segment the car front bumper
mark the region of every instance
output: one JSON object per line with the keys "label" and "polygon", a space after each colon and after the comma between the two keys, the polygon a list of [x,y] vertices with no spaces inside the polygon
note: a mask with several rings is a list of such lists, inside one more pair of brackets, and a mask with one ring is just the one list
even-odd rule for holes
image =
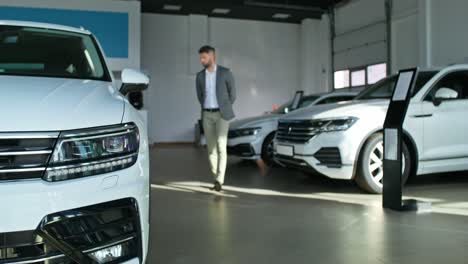
{"label": "car front bumper", "polygon": [[247,159],[253,158],[253,157],[257,156],[254,149],[251,144],[245,143],[244,144],[240,144],[233,146],[228,146],[227,149],[228,154],[231,155],[241,157]]}
{"label": "car front bumper", "polygon": [[[353,131],[344,131],[342,132],[334,132],[318,134],[305,143],[284,142],[275,140],[275,160],[280,164],[284,166],[318,173],[330,178],[350,180],[354,177],[354,165],[358,155],[359,147],[361,140],[355,140]],[[283,155],[277,151],[278,145],[292,147],[292,155]]]}
{"label": "car front bumper", "polygon": [[[0,263],[43,263],[40,247],[26,253],[5,255],[7,251],[11,253],[18,241],[12,238],[19,238],[18,234],[25,234],[24,244],[36,242],[50,250],[50,254],[56,254],[52,261],[46,263],[66,263],[72,258],[70,254],[78,256],[86,256],[97,248],[102,248],[132,237],[130,248],[135,251],[130,254],[131,258],[122,260],[131,263],[144,263],[147,254],[149,231],[149,177],[148,154],[140,153],[137,163],[126,169],[110,173],[72,180],[50,183],[39,179],[35,180],[8,182],[0,182],[0,210],[2,214],[0,221]],[[83,226],[94,227],[86,230]],[[122,229],[126,229],[130,233],[126,233]],[[27,262],[19,262],[26,258]]]}
{"label": "car front bumper", "polygon": [[262,146],[264,138],[260,135],[253,135],[255,136],[250,136],[231,138],[228,139],[227,148],[229,155],[236,156],[245,159],[252,159],[252,160],[260,158],[261,154]]}

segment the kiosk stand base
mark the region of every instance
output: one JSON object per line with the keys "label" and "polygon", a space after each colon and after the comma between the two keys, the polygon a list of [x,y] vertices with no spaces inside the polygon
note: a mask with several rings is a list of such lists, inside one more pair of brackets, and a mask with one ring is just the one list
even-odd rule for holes
{"label": "kiosk stand base", "polygon": [[384,208],[402,212],[409,212],[426,213],[430,213],[432,210],[432,204],[429,202],[424,202],[413,199],[407,199],[401,201],[401,204],[393,205],[395,204],[389,205],[385,205],[384,203]]}
{"label": "kiosk stand base", "polygon": [[402,212],[412,212],[425,213],[429,213],[432,211],[432,207],[431,203],[427,202],[424,202],[413,199],[408,199],[406,200],[402,200],[401,204],[397,205],[398,206],[390,205],[385,205],[384,203],[384,208]]}
{"label": "kiosk stand base", "polygon": [[427,202],[424,202],[413,199],[408,199],[402,201],[401,211],[408,211],[427,212],[431,212],[432,208],[432,207],[431,203]]}

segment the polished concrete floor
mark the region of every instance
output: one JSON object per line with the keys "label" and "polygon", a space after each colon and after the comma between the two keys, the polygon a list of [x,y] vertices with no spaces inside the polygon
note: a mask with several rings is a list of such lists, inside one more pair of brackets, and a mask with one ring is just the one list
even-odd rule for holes
{"label": "polished concrete floor", "polygon": [[196,264],[229,264],[314,263],[329,264],[352,263],[468,263],[468,174],[434,175],[413,180],[406,188],[405,196],[432,202],[431,212],[401,213],[381,209],[381,196],[362,193],[353,183],[327,179],[281,168],[267,169],[259,164],[233,159],[229,161],[225,191],[219,195],[208,190],[212,180],[209,176],[205,150],[186,146],[180,147],[155,147],[152,151],[151,175],[152,179],[152,222],[150,251],[148,263],[177,264],[181,263]]}

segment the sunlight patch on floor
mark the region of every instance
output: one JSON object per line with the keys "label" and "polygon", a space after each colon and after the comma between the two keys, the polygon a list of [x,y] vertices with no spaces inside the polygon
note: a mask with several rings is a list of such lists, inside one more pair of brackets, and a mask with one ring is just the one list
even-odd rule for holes
{"label": "sunlight patch on floor", "polygon": [[[152,184],[152,188],[164,190],[185,192],[192,193],[197,193],[210,194],[230,198],[237,198],[239,196],[231,193],[266,196],[270,196],[294,198],[311,199],[330,201],[349,204],[378,207],[382,206],[381,196],[355,193],[357,194],[323,192],[311,193],[293,193],[257,188],[247,188],[231,186],[227,185],[223,186],[223,192],[220,193],[210,190],[213,184],[209,183],[190,181],[183,181],[179,182],[170,182],[162,184]],[[440,199],[436,199],[425,197],[406,196],[402,199],[415,199],[420,201],[433,203],[432,204],[431,212],[435,213],[450,214],[468,216],[468,202],[461,202],[451,203]]]}
{"label": "sunlight patch on floor", "polygon": [[210,194],[212,195],[225,197],[232,198],[238,198],[238,196],[230,194],[223,192],[217,192],[209,189],[213,186],[207,185],[197,185],[199,186],[193,185],[174,184],[176,183],[173,184],[163,184],[165,185],[157,184],[151,184],[151,187],[155,189],[159,189],[166,190],[183,192],[196,193]]}

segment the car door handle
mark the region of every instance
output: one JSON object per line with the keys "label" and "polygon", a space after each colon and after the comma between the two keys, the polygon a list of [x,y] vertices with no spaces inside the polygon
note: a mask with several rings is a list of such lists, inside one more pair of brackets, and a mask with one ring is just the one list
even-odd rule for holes
{"label": "car door handle", "polygon": [[431,117],[434,115],[432,114],[423,114],[419,115],[413,115],[410,117],[417,118],[426,118]]}

